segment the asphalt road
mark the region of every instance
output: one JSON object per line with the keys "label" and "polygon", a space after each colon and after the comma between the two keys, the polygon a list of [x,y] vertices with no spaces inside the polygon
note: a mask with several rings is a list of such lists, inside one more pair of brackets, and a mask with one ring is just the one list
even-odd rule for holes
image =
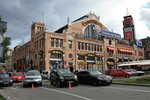
{"label": "asphalt road", "polygon": [[22,83],[14,83],[14,85],[12,87],[0,88],[0,93],[6,97],[7,97],[8,100],[150,100],[150,88],[148,87],[135,86],[121,85],[115,85],[111,84],[110,86],[95,86],[97,87],[90,85],[80,85],[69,88],[68,87],[56,88],[56,87],[51,85],[47,82],[42,82],[44,83],[42,87],[37,87],[33,88],[29,87],[25,88],[22,87]]}

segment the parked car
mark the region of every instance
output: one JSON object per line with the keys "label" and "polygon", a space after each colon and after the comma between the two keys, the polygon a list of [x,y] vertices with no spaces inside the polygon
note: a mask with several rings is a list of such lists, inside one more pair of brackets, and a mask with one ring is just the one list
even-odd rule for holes
{"label": "parked car", "polygon": [[52,71],[48,70],[49,71],[43,70],[45,71],[42,71],[41,75],[43,80],[44,79],[48,79],[49,81],[50,77],[50,72]]}
{"label": "parked car", "polygon": [[12,78],[13,82],[22,82],[24,79],[24,74],[21,72],[17,72],[11,75],[11,80]]}
{"label": "parked car", "polygon": [[101,73],[97,70],[94,70],[90,71],[81,71],[77,73],[77,75],[79,83],[92,84],[96,86],[99,85],[110,85],[112,82],[112,77],[108,75],[102,75],[102,73]]}
{"label": "parked car", "polygon": [[122,77],[129,78],[131,75],[125,71],[121,69],[114,69],[110,71],[110,75],[113,77]]}
{"label": "parked car", "polygon": [[29,70],[25,75],[25,77],[23,83],[23,87],[26,87],[28,85],[35,84],[41,86],[42,86],[42,78],[40,72],[36,70]]}
{"label": "parked car", "polygon": [[10,75],[4,72],[0,72],[0,86],[12,86],[13,84],[13,80],[8,76]]}
{"label": "parked car", "polygon": [[70,70],[62,68],[63,69],[55,69],[51,70],[50,76],[50,80],[51,84],[56,86],[57,87],[61,87],[63,85],[69,85],[69,83],[75,86],[79,85],[78,84],[78,80],[76,75],[70,72]]}
{"label": "parked car", "polygon": [[13,72],[7,72],[7,75],[8,73],[10,78],[14,73],[15,72]]}
{"label": "parked car", "polygon": [[146,74],[142,71],[138,71],[134,69],[126,69],[125,71],[131,75],[132,76],[140,76]]}

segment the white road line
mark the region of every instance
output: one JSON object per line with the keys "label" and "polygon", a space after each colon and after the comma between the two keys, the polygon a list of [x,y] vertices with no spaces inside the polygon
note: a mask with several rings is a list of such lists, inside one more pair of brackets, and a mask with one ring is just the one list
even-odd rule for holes
{"label": "white road line", "polygon": [[68,95],[80,98],[86,100],[93,100],[89,98],[88,98],[78,95],[70,93],[57,90],[44,87],[42,87],[40,88],[46,89],[52,91],[57,92]]}
{"label": "white road line", "polygon": [[143,90],[133,89],[125,88],[113,87],[106,87],[108,88],[115,89],[124,90],[131,91],[142,92],[146,92],[150,93],[150,91]]}

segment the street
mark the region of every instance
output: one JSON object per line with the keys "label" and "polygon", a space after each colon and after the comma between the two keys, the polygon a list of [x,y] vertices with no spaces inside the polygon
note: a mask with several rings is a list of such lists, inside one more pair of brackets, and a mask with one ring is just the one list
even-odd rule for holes
{"label": "street", "polygon": [[6,96],[8,100],[149,100],[150,98],[150,88],[146,87],[135,86],[121,85],[116,85],[112,84],[109,86],[96,86],[79,84],[80,85],[69,88],[67,87],[57,88],[54,86],[49,84],[49,82],[45,81],[44,81],[42,87],[36,87],[34,88],[30,87],[24,88],[22,87],[22,83],[13,83],[15,84],[11,87],[7,87],[3,88],[1,86],[0,93]]}

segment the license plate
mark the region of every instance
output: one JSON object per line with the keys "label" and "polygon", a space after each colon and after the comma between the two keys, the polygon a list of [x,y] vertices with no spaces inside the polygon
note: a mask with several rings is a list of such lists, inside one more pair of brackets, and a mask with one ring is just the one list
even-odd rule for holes
{"label": "license plate", "polygon": [[9,84],[9,82],[4,82],[4,84]]}
{"label": "license plate", "polygon": [[73,81],[68,81],[68,83],[73,83]]}

